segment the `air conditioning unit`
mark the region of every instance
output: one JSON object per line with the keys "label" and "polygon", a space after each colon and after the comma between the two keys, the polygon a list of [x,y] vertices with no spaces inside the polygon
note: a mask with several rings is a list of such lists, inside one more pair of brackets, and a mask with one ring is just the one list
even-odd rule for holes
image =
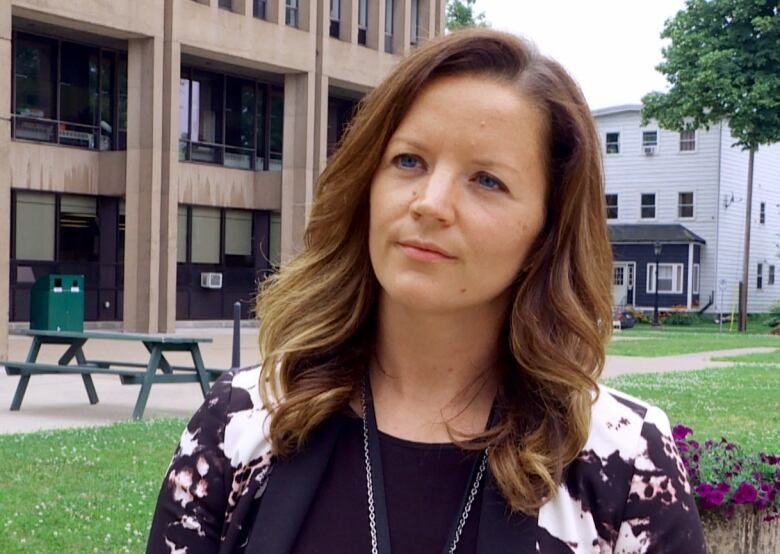
{"label": "air conditioning unit", "polygon": [[209,289],[222,289],[222,273],[208,272],[202,272],[201,275],[201,287]]}
{"label": "air conditioning unit", "polygon": [[654,145],[650,145],[648,146],[644,146],[644,155],[649,156],[653,156],[656,152],[656,146]]}

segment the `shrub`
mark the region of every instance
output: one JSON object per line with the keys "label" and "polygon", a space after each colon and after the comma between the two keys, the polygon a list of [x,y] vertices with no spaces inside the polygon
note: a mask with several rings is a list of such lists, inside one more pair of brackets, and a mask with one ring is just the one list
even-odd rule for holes
{"label": "shrub", "polygon": [[755,511],[765,513],[764,521],[769,521],[780,518],[780,456],[765,453],[751,454],[746,453],[738,446],[724,438],[719,441],[707,440],[703,445],[689,437],[693,430],[683,425],[676,425],[673,430],[673,437],[689,476],[694,495],[701,510],[723,509],[726,516],[730,516],[737,505],[752,505]]}

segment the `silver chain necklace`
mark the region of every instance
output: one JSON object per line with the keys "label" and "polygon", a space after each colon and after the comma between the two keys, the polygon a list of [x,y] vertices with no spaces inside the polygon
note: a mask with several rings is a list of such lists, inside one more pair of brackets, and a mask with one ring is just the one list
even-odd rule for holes
{"label": "silver chain necklace", "polygon": [[[378,545],[372,474],[372,469],[369,451],[369,436],[367,419],[366,388],[366,380],[364,378],[361,393],[361,400],[363,431],[363,445],[367,485],[367,494],[372,554],[379,554]],[[480,485],[487,467],[488,451],[486,447],[481,456],[481,460],[478,470],[462,512],[459,518],[458,525],[454,534],[453,539],[447,550],[448,554],[454,553],[469,516],[473,503],[479,491]]]}

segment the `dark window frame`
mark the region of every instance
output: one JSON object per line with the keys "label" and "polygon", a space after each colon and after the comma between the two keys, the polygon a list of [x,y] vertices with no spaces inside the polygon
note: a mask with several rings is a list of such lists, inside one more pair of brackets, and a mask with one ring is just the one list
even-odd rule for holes
{"label": "dark window frame", "polygon": [[253,17],[258,19],[267,20],[267,0],[253,0]]}
{"label": "dark window frame", "polygon": [[763,263],[757,263],[756,286],[757,289],[763,289]]}
{"label": "dark window frame", "polygon": [[[185,262],[175,262],[180,265],[209,266],[219,266],[223,268],[236,267],[254,267],[258,253],[253,247],[251,250],[250,255],[252,262],[242,265],[228,264],[226,258],[225,249],[227,218],[227,211],[245,211],[251,213],[250,243],[255,246],[255,238],[257,235],[256,223],[254,215],[258,211],[252,209],[230,208],[210,206],[202,206],[191,204],[186,204],[180,203],[179,206],[185,208],[187,224],[187,238],[185,242],[186,256]],[[217,264],[212,263],[192,262],[192,249],[193,207],[205,207],[219,209],[219,225],[220,229],[219,246],[219,260]]]}
{"label": "dark window frame", "polygon": [[368,0],[358,0],[358,35],[357,40],[358,44],[365,46],[367,43],[368,12]]}
{"label": "dark window frame", "polygon": [[[606,154],[620,154],[620,132],[605,132],[605,146]],[[614,136],[614,141],[609,139]]]}
{"label": "dark window frame", "polygon": [[768,275],[767,284],[770,285],[774,285],[775,281],[775,265],[769,265],[768,268]]}
{"label": "dark window frame", "polygon": [[[617,219],[619,218],[619,214],[618,193],[605,193],[606,217],[608,220]],[[614,198],[614,204],[609,202]]]}
{"label": "dark window frame", "polygon": [[[111,93],[111,101],[114,106],[111,124],[111,147],[104,151],[119,151],[126,150],[126,140],[121,140],[121,131],[119,127],[121,117],[119,84],[121,61],[128,52],[87,42],[67,40],[43,33],[33,33],[15,29],[12,33],[11,56],[11,135],[13,140],[36,143],[54,144],[65,147],[103,151],[101,147],[102,97],[102,62],[105,52],[113,56],[114,70],[113,89]],[[54,119],[21,116],[16,113],[17,109],[16,62],[18,43],[20,39],[40,40],[52,42],[56,53],[56,72],[53,87]],[[68,121],[63,121],[61,111],[62,96],[60,91],[62,84],[62,47],[63,43],[90,49],[96,53],[98,77],[97,88],[97,104],[95,108],[95,124],[89,125]],[[53,131],[53,140],[37,140],[27,137],[18,137],[17,124],[24,120],[51,124]],[[86,147],[62,142],[60,132],[62,125],[90,128],[93,138],[93,146]]]}
{"label": "dark window frame", "polygon": [[[694,191],[683,191],[678,193],[678,219],[693,219],[695,216],[695,195]],[[684,202],[683,195],[687,195],[690,194],[690,202]],[[690,215],[684,215],[685,210],[690,210]]]}
{"label": "dark window frame", "polygon": [[[179,140],[180,150],[184,145],[184,157],[179,157],[179,162],[198,163],[204,163],[208,165],[221,165],[225,167],[250,171],[270,171],[271,159],[271,95],[281,92],[283,107],[284,103],[284,90],[282,86],[272,82],[250,78],[246,76],[228,73],[205,71],[194,66],[182,65],[180,72],[180,79],[187,79],[189,88],[187,115],[188,119],[187,138],[183,138],[180,129],[179,134]],[[203,143],[193,139],[191,122],[192,118],[193,102],[192,85],[193,77],[197,72],[218,76],[221,80],[222,87],[221,112],[221,142],[211,143]],[[241,80],[254,83],[255,89],[253,111],[254,115],[254,123],[253,144],[251,148],[246,148],[226,143],[226,127],[227,123],[226,110],[226,91],[228,78]],[[225,149],[253,150],[249,168],[238,168],[225,165]],[[192,159],[192,143],[200,144],[219,149],[218,161],[212,162]],[[259,135],[257,111],[261,94],[264,98],[263,145],[263,167],[258,167],[257,147]],[[282,152],[273,152],[282,156]],[[284,131],[282,127],[282,137]]]}
{"label": "dark window frame", "polygon": [[[656,219],[657,197],[656,193],[640,193],[640,219]],[[645,202],[645,197],[649,197],[652,196],[652,204]],[[645,215],[647,210],[652,210],[652,215]]]}
{"label": "dark window frame", "polygon": [[300,7],[299,0],[285,0],[285,25],[294,28],[300,28]]}
{"label": "dark window frame", "polygon": [[760,202],[759,211],[759,223],[761,224],[765,224],[766,222],[766,203],[764,202]]}

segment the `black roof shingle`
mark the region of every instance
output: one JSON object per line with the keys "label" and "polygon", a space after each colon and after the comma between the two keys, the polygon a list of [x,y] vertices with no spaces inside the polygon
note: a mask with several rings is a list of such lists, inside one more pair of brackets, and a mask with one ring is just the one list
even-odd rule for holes
{"label": "black roof shingle", "polygon": [[620,244],[653,243],[657,241],[664,243],[689,243],[693,242],[703,244],[707,242],[701,237],[680,224],[608,224],[610,242]]}

